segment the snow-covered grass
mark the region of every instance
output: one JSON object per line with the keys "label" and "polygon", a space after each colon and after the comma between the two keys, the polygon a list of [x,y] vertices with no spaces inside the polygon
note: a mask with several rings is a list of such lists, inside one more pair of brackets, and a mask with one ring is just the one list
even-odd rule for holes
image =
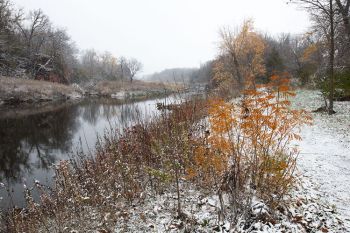
{"label": "snow-covered grass", "polygon": [[[328,201],[335,207],[345,220],[348,232],[350,232],[350,102],[335,102],[334,110],[336,111],[336,114],[330,116],[325,113],[313,113],[314,121],[313,126],[303,127],[301,134],[303,140],[298,143],[300,151],[299,164],[300,171],[305,176],[309,177],[311,181],[315,183],[317,189],[324,194],[321,199]],[[297,95],[293,103],[295,107],[304,108],[311,111],[323,105],[323,99],[317,91],[303,90],[297,92]]]}
{"label": "snow-covered grass", "polygon": [[[258,199],[254,199],[251,206],[252,213],[248,221],[241,220],[235,227],[230,222],[231,213],[227,198],[225,198],[225,217],[219,220],[218,211],[220,207],[217,195],[207,190],[201,189],[186,181],[181,181],[181,197],[184,215],[180,217],[177,214],[177,196],[175,188],[169,188],[163,194],[158,194],[151,189],[147,190],[142,197],[131,204],[126,202],[114,202],[115,208],[108,209],[103,206],[93,207],[87,205],[81,208],[78,215],[66,211],[59,214],[62,216],[47,218],[36,232],[55,232],[59,229],[64,232],[164,232],[205,232],[258,233],[280,233],[332,232],[337,233],[348,232],[343,226],[343,220],[334,208],[323,201],[323,193],[316,190],[315,184],[306,177],[299,177],[297,186],[285,199],[283,203],[276,212],[272,212],[267,206]],[[73,217],[60,221],[59,217],[69,214]]]}
{"label": "snow-covered grass", "polygon": [[[218,217],[219,202],[217,196],[207,193],[203,190],[196,189],[192,184],[183,184],[182,189],[182,196],[184,211],[186,215],[185,219],[178,218],[176,214],[176,192],[168,192],[161,195],[155,195],[145,200],[142,204],[138,204],[119,213],[122,218],[116,225],[115,232],[209,232],[266,233],[289,232],[293,233],[306,232],[346,232],[343,226],[341,217],[336,213],[334,209],[322,201],[322,193],[315,190],[314,184],[309,181],[306,177],[301,177],[295,189],[286,199],[284,205],[280,206],[279,210],[273,214],[265,204],[255,199],[251,206],[252,210],[252,214],[249,223],[241,220],[236,226],[230,225],[230,208],[226,204],[226,218],[222,219]],[[271,221],[263,222],[270,217]]]}

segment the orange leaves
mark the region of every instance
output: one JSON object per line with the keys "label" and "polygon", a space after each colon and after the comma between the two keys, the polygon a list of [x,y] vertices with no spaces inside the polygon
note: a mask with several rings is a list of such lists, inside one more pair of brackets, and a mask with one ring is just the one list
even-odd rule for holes
{"label": "orange leaves", "polygon": [[[278,184],[287,184],[290,182],[297,150],[289,147],[292,140],[301,140],[298,130],[302,125],[311,123],[311,117],[305,110],[295,110],[291,109],[291,102],[289,98],[295,95],[289,88],[289,80],[287,77],[273,76],[270,83],[266,85],[260,86],[260,89],[250,89],[244,91],[244,96],[240,103],[232,103],[217,99],[209,102],[209,114],[210,134],[205,143],[196,151],[195,162],[199,171],[205,174],[209,171],[214,173],[217,178],[227,172],[233,167],[228,164],[234,164],[234,168],[237,176],[236,181],[242,183],[236,185],[242,188],[250,182],[253,182],[255,186],[260,186],[262,193],[273,181],[276,185],[275,189],[279,189]],[[238,174],[244,170],[246,174]]]}
{"label": "orange leaves", "polygon": [[278,81],[276,80],[280,79],[278,75],[274,75],[270,77],[270,80],[273,81]]}
{"label": "orange leaves", "polygon": [[[254,76],[262,74],[265,72],[265,68],[263,64],[263,56],[265,49],[265,43],[263,39],[259,34],[254,31],[254,26],[252,20],[246,20],[243,24],[240,33],[236,37],[233,42],[235,44],[236,52],[240,58],[241,62],[248,62],[245,64],[250,64],[250,67],[248,68],[247,72]],[[250,75],[245,76],[249,77]]]}
{"label": "orange leaves", "polygon": [[187,176],[186,174],[185,179],[190,180],[194,178],[197,174],[195,170],[196,169],[189,167],[191,168],[187,168]]}
{"label": "orange leaves", "polygon": [[208,110],[210,117],[210,121],[212,129],[217,133],[225,133],[235,125],[236,121],[232,116],[234,110],[234,106],[221,100],[213,100],[209,102],[209,112]]}
{"label": "orange leaves", "polygon": [[203,178],[206,184],[212,184],[219,179],[222,174],[227,166],[228,162],[228,156],[229,146],[225,140],[221,140],[217,138],[212,137],[209,141],[211,146],[205,145],[200,145],[195,149],[194,156],[194,162],[193,160],[195,166],[187,169],[187,176],[190,180],[196,176],[199,176]]}
{"label": "orange leaves", "polygon": [[306,61],[310,60],[310,59],[313,55],[317,53],[317,52],[320,48],[321,46],[319,44],[315,43],[310,45],[304,50],[302,57],[302,61]]}
{"label": "orange leaves", "polygon": [[280,86],[279,89],[279,91],[283,92],[287,92],[289,89],[289,87],[287,86]]}

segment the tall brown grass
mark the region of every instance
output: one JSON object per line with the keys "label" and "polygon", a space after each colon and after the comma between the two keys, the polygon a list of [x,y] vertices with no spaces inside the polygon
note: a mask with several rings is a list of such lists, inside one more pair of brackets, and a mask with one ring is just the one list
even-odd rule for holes
{"label": "tall brown grass", "polygon": [[189,158],[191,157],[191,133],[196,122],[205,115],[205,101],[196,99],[185,101],[178,105],[171,111],[165,110],[157,117],[150,121],[139,120],[134,126],[124,129],[122,134],[117,131],[112,131],[99,140],[96,146],[96,153],[93,157],[81,152],[73,159],[60,162],[55,168],[55,183],[52,190],[37,183],[35,188],[40,192],[40,201],[36,203],[32,198],[31,189],[26,189],[26,208],[20,209],[14,209],[7,214],[7,229],[11,232],[36,232],[40,229],[52,232],[61,232],[65,229],[73,229],[77,222],[81,221],[79,228],[84,230],[84,223],[89,222],[90,229],[102,227],[88,220],[91,211],[98,210],[98,222],[103,223],[103,228],[112,230],[120,216],[110,215],[108,219],[104,218],[106,213],[117,213],[126,202],[130,206],[141,203],[146,196],[148,192],[162,193],[171,186],[176,188],[178,195],[177,201],[178,214],[181,215],[181,202],[179,192],[179,179],[185,175]]}

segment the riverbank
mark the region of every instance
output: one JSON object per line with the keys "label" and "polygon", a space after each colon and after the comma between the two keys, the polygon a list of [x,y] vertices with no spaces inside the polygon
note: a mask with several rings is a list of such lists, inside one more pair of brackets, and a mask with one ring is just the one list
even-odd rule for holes
{"label": "riverbank", "polygon": [[[70,106],[79,105],[83,106],[89,103],[96,103],[101,104],[104,106],[110,106],[110,107],[122,105],[137,104],[146,101],[159,101],[162,103],[163,98],[167,98],[171,99],[177,95],[162,94],[156,95],[146,95],[133,98],[120,99],[108,97],[100,96],[90,97],[75,99],[58,100],[54,101],[38,102],[24,103],[13,105],[0,105],[0,119],[8,119],[28,117],[28,116],[41,114],[48,113],[61,109],[66,108]],[[158,102],[155,102],[154,105],[155,107]]]}
{"label": "riverbank", "polygon": [[4,77],[0,77],[0,105],[14,105],[24,103],[33,103],[55,101],[59,100],[74,99],[82,98],[84,93],[78,88],[71,86],[55,83],[43,81],[25,79]]}
{"label": "riverbank", "polygon": [[165,95],[184,90],[184,86],[183,85],[168,83],[147,82],[138,80],[134,80],[132,83],[127,81],[101,81],[92,87],[87,89],[89,95],[95,95],[114,98],[119,99],[141,99],[157,97],[161,97]]}
{"label": "riverbank", "polygon": [[142,100],[150,98],[162,97],[185,89],[182,85],[147,82],[136,80],[132,83],[128,82],[112,81],[101,81],[96,84],[85,87],[74,84],[68,85],[44,81],[23,79],[18,78],[0,77],[0,105],[12,105],[37,103],[59,101],[74,100],[92,96],[118,99],[123,100],[131,99],[136,100]]}
{"label": "riverbank", "polygon": [[[42,184],[50,187],[54,185],[52,181],[54,170],[51,164],[57,164],[62,160],[66,160],[82,150],[90,154],[95,154],[95,146],[99,139],[112,127],[117,131],[121,130],[128,125],[132,125],[144,119],[149,120],[160,113],[157,109],[157,103],[173,103],[186,95],[172,95],[165,98],[157,98],[140,101],[122,100],[100,97],[75,100],[47,102],[32,104],[23,104],[19,106],[5,106],[0,111],[0,180],[13,191],[10,197],[6,190],[0,188],[0,208],[12,206],[24,207],[23,183],[32,188],[35,180],[39,180]],[[34,200],[39,200],[37,195]]]}
{"label": "riverbank", "polygon": [[[115,135],[115,131],[110,135],[105,135],[102,144],[97,143],[95,158],[86,157],[76,158],[79,162],[75,164],[72,160],[63,161],[56,166],[55,188],[53,192],[47,190],[39,182],[35,182],[35,189],[48,198],[44,202],[40,201],[40,206],[32,205],[30,201],[32,190],[27,198],[27,209],[22,211],[29,211],[22,215],[13,214],[9,221],[11,231],[24,230],[34,232],[47,229],[64,229],[70,231],[72,220],[86,217],[95,217],[88,215],[98,209],[97,215],[112,213],[110,217],[106,216],[106,225],[102,228],[114,226],[115,212],[119,209],[119,204],[126,203],[134,203],[139,201],[140,196],[150,184],[145,185],[150,179],[154,182],[151,186],[155,192],[159,192],[171,184],[169,178],[172,168],[169,164],[174,158],[175,154],[171,153],[176,147],[180,157],[183,151],[178,146],[184,143],[183,139],[187,138],[191,124],[190,119],[197,120],[193,113],[200,114],[197,108],[193,109],[194,105],[190,102],[183,107],[181,111],[171,117],[163,115],[153,119],[151,124],[145,124],[149,119],[142,121],[134,127],[126,128],[123,135]],[[97,229],[81,219],[80,223],[91,229]],[[167,147],[172,150],[162,155],[161,148]],[[70,177],[74,179],[69,182],[62,181]],[[48,212],[50,212],[56,216],[60,215],[59,220]],[[74,191],[70,187],[78,185]],[[169,133],[175,129],[177,129],[174,133]],[[51,220],[55,222],[51,226]],[[73,211],[72,207],[77,209]]]}

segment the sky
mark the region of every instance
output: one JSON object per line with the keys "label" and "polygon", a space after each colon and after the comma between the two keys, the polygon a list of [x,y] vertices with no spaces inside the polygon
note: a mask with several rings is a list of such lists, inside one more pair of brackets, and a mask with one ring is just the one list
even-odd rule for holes
{"label": "sky", "polygon": [[49,17],[54,25],[67,30],[72,39],[80,50],[93,48],[100,52],[109,51],[116,56],[135,57],[143,63],[143,70],[142,75],[160,71],[164,69],[178,67],[197,67],[202,63],[212,59],[217,55],[219,38],[218,33],[220,28],[228,26],[234,28],[242,24],[244,19],[254,19],[256,30],[274,35],[281,33],[292,33],[299,34],[305,32],[309,25],[307,13],[290,4],[286,4],[287,0],[13,0],[16,6],[23,8],[26,12],[41,8]]}

